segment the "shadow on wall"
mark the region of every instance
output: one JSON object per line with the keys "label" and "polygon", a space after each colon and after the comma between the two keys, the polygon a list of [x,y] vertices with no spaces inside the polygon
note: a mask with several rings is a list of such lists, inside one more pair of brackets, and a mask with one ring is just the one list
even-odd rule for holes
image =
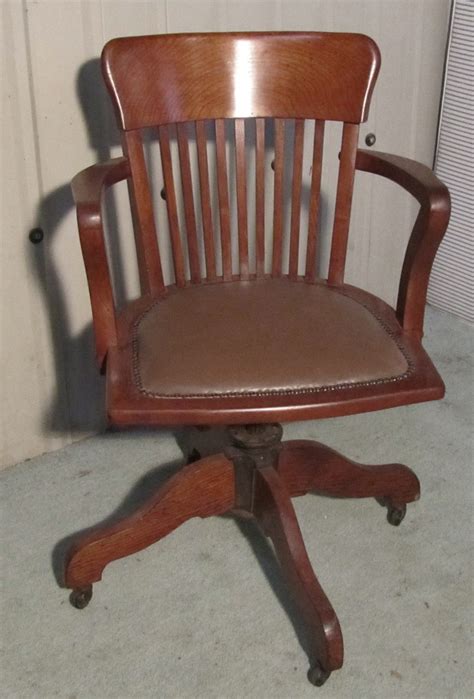
{"label": "shadow on wall", "polygon": [[[66,301],[65,288],[68,283],[67,260],[61,261],[61,268],[54,258],[54,240],[61,228],[61,221],[75,209],[69,181],[43,198],[38,207],[35,225],[43,229],[45,233],[43,242],[39,245],[33,245],[27,240],[27,252],[48,310],[50,329],[52,335],[56,378],[56,390],[51,405],[46,408],[43,422],[45,430],[56,432],[77,432],[98,430],[104,425],[104,383],[97,370],[94,355],[93,329],[91,322],[78,334],[74,335]],[[106,161],[110,156],[110,147],[120,143],[119,134],[113,122],[113,116],[102,79],[99,59],[92,59],[80,68],[77,78],[77,92],[86,125],[89,144],[96,154],[96,161]],[[121,258],[119,246],[116,211],[112,201],[107,201],[108,239],[111,262],[114,266],[115,291],[118,302],[124,301],[124,275],[120,263]]]}
{"label": "shadow on wall", "polygon": [[[95,364],[93,330],[91,321],[79,334],[74,334],[68,309],[65,290],[71,291],[66,258],[54,260],[54,242],[64,218],[72,213],[74,205],[69,181],[47,195],[39,204],[35,225],[45,230],[45,239],[39,246],[26,241],[27,251],[47,307],[53,344],[56,379],[56,390],[51,405],[45,410],[43,423],[45,431],[73,433],[96,431],[105,426],[104,403],[104,382]],[[121,143],[109,97],[103,81],[99,58],[87,62],[80,68],[77,78],[77,94],[83,112],[89,146],[95,153],[90,163],[105,161],[111,157],[111,148]],[[105,198],[107,229],[107,243],[117,309],[127,300],[125,277],[115,202],[111,196]],[[320,208],[320,231],[326,232],[329,207],[325,196],[321,195]],[[287,228],[289,223],[291,194],[290,178],[286,177],[284,187]],[[229,158],[229,191],[235,190],[235,173],[234,158]],[[272,152],[274,140],[273,130],[268,122],[265,137],[266,148]],[[309,198],[308,188],[303,184],[302,202],[307,203]],[[214,215],[216,242],[218,247],[218,216]],[[327,244],[326,235],[320,235],[318,240],[321,247]],[[145,147],[150,146],[155,139],[146,134]],[[287,145],[292,142],[291,128],[285,140]],[[291,151],[285,152],[286,163],[291,163]],[[232,134],[226,129],[227,140],[231,142]],[[231,201],[231,208],[235,217],[235,201]],[[271,217],[267,216],[266,226],[271,225]],[[78,235],[75,226],[70,235]],[[155,174],[152,170],[149,177],[153,180]],[[321,261],[320,249],[316,258]],[[217,207],[217,199],[212,202]],[[214,137],[208,132],[209,139]]]}

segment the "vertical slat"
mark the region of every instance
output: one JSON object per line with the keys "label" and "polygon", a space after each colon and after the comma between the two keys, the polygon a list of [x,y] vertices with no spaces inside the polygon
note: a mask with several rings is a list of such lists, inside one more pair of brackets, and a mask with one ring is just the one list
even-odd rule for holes
{"label": "vertical slat", "polygon": [[359,124],[344,123],[336,199],[334,220],[328,278],[329,284],[343,284],[348,239],[355,167],[355,162],[358,142]]}
{"label": "vertical slat", "polygon": [[293,157],[292,188],[291,209],[290,240],[289,263],[289,277],[295,279],[298,274],[299,245],[300,233],[301,199],[302,174],[304,136],[304,119],[296,119],[295,123]]}
{"label": "vertical slat", "polygon": [[256,273],[258,278],[264,276],[265,268],[265,167],[265,122],[264,118],[257,118],[256,123],[256,221]]}
{"label": "vertical slat", "polygon": [[245,119],[235,119],[236,173],[237,205],[238,232],[239,254],[239,262],[240,278],[247,281],[249,277],[248,248],[247,209],[246,163],[245,152]]}
{"label": "vertical slat", "polygon": [[232,263],[229,198],[227,175],[226,149],[225,138],[225,123],[223,119],[215,120],[216,138],[217,176],[218,195],[220,224],[223,276],[226,281],[232,280]]}
{"label": "vertical slat", "polygon": [[322,165],[324,133],[325,122],[321,120],[316,120],[315,125],[313,151],[311,186],[310,192],[309,215],[305,277],[307,281],[313,281],[316,277],[316,265],[318,224],[320,204],[320,196]]}
{"label": "vertical slat", "polygon": [[129,181],[129,187],[137,254],[140,285],[142,293],[156,293],[164,288],[164,283],[154,219],[153,208],[140,131],[125,132],[123,139],[123,149],[130,162],[131,177]]}
{"label": "vertical slat", "polygon": [[183,197],[189,260],[191,280],[194,283],[199,283],[201,279],[199,252],[197,237],[193,190],[190,162],[187,128],[187,123],[181,123],[177,125],[177,135]]}
{"label": "vertical slat", "polygon": [[158,129],[163,173],[169,226],[172,248],[176,283],[180,288],[186,284],[184,261],[179,227],[172,164],[170,148],[168,126],[159,126]]}
{"label": "vertical slat", "polygon": [[283,181],[284,159],[285,123],[284,119],[275,119],[275,147],[274,170],[274,198],[273,221],[273,245],[272,268],[272,276],[275,277],[281,276],[282,268],[282,240],[283,218]]}
{"label": "vertical slat", "polygon": [[201,207],[206,265],[206,275],[209,280],[216,279],[215,249],[212,216],[209,181],[209,171],[207,157],[207,143],[205,125],[205,121],[195,121],[199,173],[200,189]]}

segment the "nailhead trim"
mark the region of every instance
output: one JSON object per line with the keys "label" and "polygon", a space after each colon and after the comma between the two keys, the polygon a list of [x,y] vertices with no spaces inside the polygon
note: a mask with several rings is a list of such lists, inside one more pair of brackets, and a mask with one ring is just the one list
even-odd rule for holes
{"label": "nailhead trim", "polygon": [[309,393],[324,393],[356,388],[367,387],[391,383],[397,383],[407,379],[414,373],[414,362],[401,342],[397,334],[385,323],[383,319],[376,315],[368,305],[354,300],[352,296],[343,290],[333,288],[331,291],[338,293],[354,301],[367,310],[378,322],[381,327],[394,342],[407,362],[408,367],[406,371],[400,375],[365,381],[340,383],[323,386],[312,386],[295,389],[289,389],[254,391],[224,391],[217,393],[187,394],[160,394],[145,389],[142,384],[138,358],[138,340],[137,333],[139,325],[147,314],[152,311],[155,306],[162,302],[161,298],[157,300],[136,319],[133,325],[132,352],[133,356],[132,363],[134,381],[140,392],[149,397],[159,399],[200,399],[230,397],[228,398],[277,396],[286,395],[299,395]]}

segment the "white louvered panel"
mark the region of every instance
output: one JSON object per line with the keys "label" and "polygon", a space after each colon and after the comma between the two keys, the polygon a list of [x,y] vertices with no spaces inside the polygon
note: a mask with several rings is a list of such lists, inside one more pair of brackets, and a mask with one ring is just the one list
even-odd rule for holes
{"label": "white louvered panel", "polygon": [[468,321],[474,322],[474,175],[472,130],[474,122],[473,93],[474,58],[474,3],[470,0],[456,0],[453,10],[436,157],[435,171],[450,189],[452,203],[452,214],[448,230],[434,262],[427,300],[433,305],[451,312]]}

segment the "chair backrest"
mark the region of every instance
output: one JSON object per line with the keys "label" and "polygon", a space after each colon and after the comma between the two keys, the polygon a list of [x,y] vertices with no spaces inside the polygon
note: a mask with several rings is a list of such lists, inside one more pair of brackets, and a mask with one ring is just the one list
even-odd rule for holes
{"label": "chair backrest", "polygon": [[[265,275],[265,200],[268,193],[265,152],[271,132],[274,151],[271,275],[297,277],[300,251],[301,194],[305,120],[314,121],[314,138],[306,247],[305,278],[315,279],[317,266],[316,251],[325,120],[343,122],[342,140],[328,279],[335,284],[343,282],[359,126],[366,118],[380,62],[378,47],[369,37],[357,34],[299,32],[267,33],[180,34],[112,39],[105,47],[102,56],[104,77],[114,103],[132,173],[130,188],[142,292],[159,291],[164,285],[143,143],[143,129],[156,128],[158,133],[175,278],[177,286],[209,280],[232,280],[236,261],[232,259],[227,138],[231,132],[235,154],[235,184],[237,208],[238,279]],[[255,218],[249,222],[247,199],[247,147],[250,140],[255,149]],[[215,236],[212,203],[214,199],[209,175],[208,144],[210,127],[215,144],[219,237]],[[176,128],[185,234],[180,230],[177,199],[178,185],[169,142]],[[284,179],[291,177],[288,262],[284,270],[282,251],[285,238]],[[190,137],[196,140],[198,183],[194,182],[190,156]],[[201,242],[206,265],[201,265],[200,252]],[[285,143],[289,132],[293,135],[291,144]]]}

